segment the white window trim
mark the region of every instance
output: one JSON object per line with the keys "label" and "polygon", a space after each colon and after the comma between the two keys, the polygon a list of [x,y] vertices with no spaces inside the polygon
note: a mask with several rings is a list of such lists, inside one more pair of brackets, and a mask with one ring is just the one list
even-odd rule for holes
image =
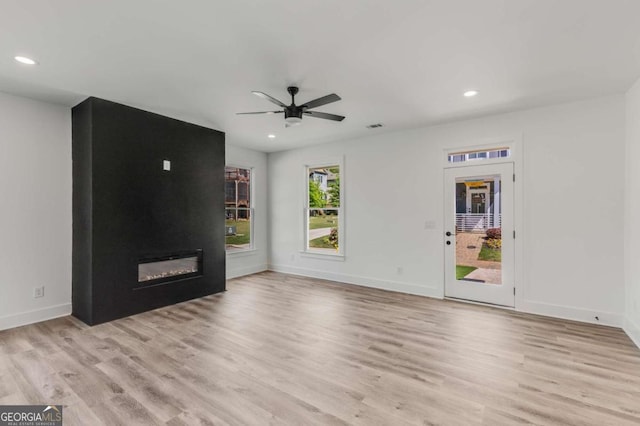
{"label": "white window trim", "polygon": [[245,249],[239,249],[231,251],[229,251],[225,250],[227,256],[237,257],[241,257],[253,255],[257,253],[257,249],[255,248],[249,248]]}
{"label": "white window trim", "polygon": [[[305,162],[303,169],[303,192],[302,225],[303,245],[300,251],[301,256],[321,259],[344,260],[345,254],[345,226],[346,222],[345,207],[345,170],[343,157],[331,157]],[[308,236],[309,200],[308,195],[309,181],[309,177],[308,173],[309,169],[330,167],[332,166],[338,166],[340,171],[340,206],[338,209],[338,237],[339,245],[337,253],[332,253],[308,248]]]}
{"label": "white window trim", "polygon": [[[238,168],[245,169],[250,171],[250,179],[249,184],[250,194],[250,205],[248,209],[250,214],[250,243],[249,247],[242,249],[226,250],[226,234],[225,237],[225,252],[227,256],[246,255],[252,254],[257,250],[254,239],[255,231],[255,222],[254,218],[255,212],[254,204],[255,196],[254,186],[255,176],[255,170],[253,166],[249,166],[236,164],[225,164],[225,173],[227,168]],[[226,220],[226,205],[225,207],[225,222]]]}

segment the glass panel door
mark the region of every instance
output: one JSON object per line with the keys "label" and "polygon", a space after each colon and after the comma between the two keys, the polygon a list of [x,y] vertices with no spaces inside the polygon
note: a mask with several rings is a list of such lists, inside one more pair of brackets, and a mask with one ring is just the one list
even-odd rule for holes
{"label": "glass panel door", "polygon": [[509,306],[513,306],[513,276],[514,264],[513,219],[513,165],[509,163],[489,165],[445,169],[445,259],[447,268],[445,274],[445,296]]}

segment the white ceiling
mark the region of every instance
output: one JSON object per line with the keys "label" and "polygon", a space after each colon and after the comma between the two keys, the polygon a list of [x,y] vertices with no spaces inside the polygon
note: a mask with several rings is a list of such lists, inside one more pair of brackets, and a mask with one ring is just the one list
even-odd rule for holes
{"label": "white ceiling", "polygon": [[[0,18],[0,90],[73,106],[88,95],[124,103],[225,131],[230,143],[270,152],[390,130],[406,128],[625,91],[640,74],[640,1],[636,0],[274,0],[55,0],[3,0]],[[238,116],[234,112],[272,110],[274,105],[249,93],[253,90],[263,91],[288,103],[287,85],[301,86],[297,101],[306,101],[335,91],[344,100],[317,109],[347,116],[343,123],[305,117],[302,126],[285,129],[282,115]],[[30,67],[16,63],[12,58],[19,54],[39,60],[38,66]],[[473,87],[481,92],[476,98],[463,98],[462,92]],[[372,131],[364,126],[381,121],[386,126]],[[268,132],[278,136],[273,140],[266,138]]]}

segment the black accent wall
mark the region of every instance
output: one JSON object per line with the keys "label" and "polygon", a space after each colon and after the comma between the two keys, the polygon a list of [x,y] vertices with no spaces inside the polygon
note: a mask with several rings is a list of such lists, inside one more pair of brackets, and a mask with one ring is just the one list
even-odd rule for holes
{"label": "black accent wall", "polygon": [[[73,315],[92,325],[167,305],[220,292],[225,290],[224,184],[225,149],[224,133],[100,99],[89,98],[72,109],[73,163]],[[158,255],[203,249],[203,275],[153,286],[145,286],[138,283],[138,259]],[[171,160],[171,171],[163,171],[163,160]]]}

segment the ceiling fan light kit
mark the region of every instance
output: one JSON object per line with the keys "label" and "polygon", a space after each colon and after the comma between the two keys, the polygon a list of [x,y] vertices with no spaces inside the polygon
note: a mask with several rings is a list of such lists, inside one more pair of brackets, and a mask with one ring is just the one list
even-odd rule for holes
{"label": "ceiling fan light kit", "polygon": [[285,122],[287,126],[294,126],[298,125],[302,123],[302,118],[300,117],[291,116],[285,118]]}
{"label": "ceiling fan light kit", "polygon": [[309,110],[315,108],[341,100],[339,96],[335,94],[331,94],[305,103],[299,106],[295,104],[295,96],[299,91],[298,87],[291,86],[286,89],[291,96],[291,105],[287,105],[275,98],[262,92],[254,91],[252,93],[281,107],[284,110],[278,111],[267,111],[255,112],[237,113],[238,115],[255,114],[265,114],[284,113],[285,121],[285,127],[295,126],[301,124],[303,116],[307,116],[335,121],[340,121],[344,120],[344,116]]}

